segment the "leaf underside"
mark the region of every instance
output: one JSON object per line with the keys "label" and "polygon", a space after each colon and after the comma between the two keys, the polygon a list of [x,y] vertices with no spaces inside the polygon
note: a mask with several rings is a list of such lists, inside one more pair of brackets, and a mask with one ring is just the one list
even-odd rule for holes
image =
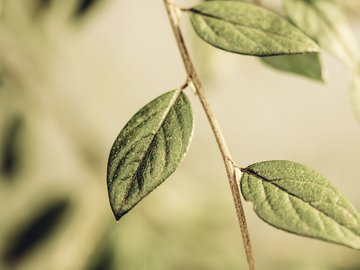
{"label": "leaf underside", "polygon": [[305,53],[307,54],[289,55],[280,56],[264,57],[260,60],[265,64],[275,69],[286,72],[305,77],[320,82],[324,82],[324,77],[319,53]]}
{"label": "leaf underside", "polygon": [[228,51],[241,54],[259,56],[264,56],[288,54],[294,54],[306,52],[314,52],[318,51],[317,45],[309,38],[294,26],[284,19],[265,9],[249,4],[236,1],[208,1],[190,9],[190,17],[193,27],[200,38],[212,45],[218,48]]}
{"label": "leaf underside", "polygon": [[267,161],[254,164],[243,170],[243,174],[241,180],[241,190],[245,200],[253,203],[254,210],[258,216],[266,222],[275,227],[289,232],[338,244],[360,250],[360,215],[348,200],[329,182],[322,176],[313,170],[295,162],[278,160],[276,161]]}
{"label": "leaf underside", "polygon": [[117,220],[134,207],[138,202],[152,191],[174,172],[180,164],[186,153],[193,133],[193,122],[191,108],[189,101],[185,95],[179,90],[175,90],[166,93],[155,99],[145,106],[134,115],[122,130],[113,144],[110,154],[108,164],[107,181],[110,203],[114,214]]}

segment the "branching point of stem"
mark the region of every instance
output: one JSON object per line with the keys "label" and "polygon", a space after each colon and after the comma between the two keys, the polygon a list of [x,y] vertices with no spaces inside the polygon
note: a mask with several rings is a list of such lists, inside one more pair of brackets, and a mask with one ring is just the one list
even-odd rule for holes
{"label": "branching point of stem", "polygon": [[[249,270],[255,270],[255,265],[252,253],[251,243],[241,199],[239,188],[237,182],[237,177],[234,164],[232,160],[231,155],[221,131],[220,127],[212,110],[198,75],[188,52],[179,24],[179,18],[178,14],[179,8],[173,3],[168,0],[164,0],[164,2],[173,32],[185,67],[188,77],[189,82],[188,84],[193,90],[194,88],[209,122],[219,148],[226,170],[238,219],[239,224],[241,231],[246,255],[249,268]],[[180,9],[180,11],[187,11],[184,9]]]}
{"label": "branching point of stem", "polygon": [[196,87],[191,78],[190,77],[188,84],[188,85],[196,97],[198,95]]}

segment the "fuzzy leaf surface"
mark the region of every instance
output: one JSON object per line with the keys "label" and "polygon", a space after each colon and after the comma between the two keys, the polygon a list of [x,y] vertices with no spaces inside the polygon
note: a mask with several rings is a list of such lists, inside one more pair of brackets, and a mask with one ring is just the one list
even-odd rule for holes
{"label": "fuzzy leaf surface", "polygon": [[309,36],[318,42],[319,46],[331,53],[352,70],[358,65],[360,57],[359,54],[359,49],[354,34],[351,29],[344,14],[335,2],[327,0],[283,0],[283,4],[286,12],[292,22]]}
{"label": "fuzzy leaf surface", "polygon": [[289,55],[280,56],[264,57],[260,60],[265,64],[271,67],[280,71],[288,72],[293,74],[305,77],[316,81],[323,82],[324,80],[323,71],[319,53],[305,53],[307,54]]}
{"label": "fuzzy leaf surface", "polygon": [[166,93],[155,99],[141,109],[135,114],[121,131],[114,143],[109,156],[107,176],[107,181],[110,203],[114,214],[117,220],[134,207],[140,200],[146,196],[165,180],[177,169],[184,157],[188,149],[193,131],[193,121],[190,103],[185,94],[178,90],[174,90]]}
{"label": "fuzzy leaf surface", "polygon": [[289,161],[276,160],[274,161],[267,161],[254,164],[244,169],[241,181],[241,190],[245,200],[253,203],[254,210],[258,216],[266,222],[275,227],[296,234],[339,244],[359,250],[360,250],[360,215],[348,200],[327,180],[317,172],[303,165]]}
{"label": "fuzzy leaf surface", "polygon": [[319,46],[294,26],[284,19],[273,13],[260,7],[238,1],[208,1],[190,9],[190,18],[193,26],[198,36],[208,43],[223,50],[241,54],[257,56],[264,56],[288,54],[295,54],[305,52],[317,52]]}

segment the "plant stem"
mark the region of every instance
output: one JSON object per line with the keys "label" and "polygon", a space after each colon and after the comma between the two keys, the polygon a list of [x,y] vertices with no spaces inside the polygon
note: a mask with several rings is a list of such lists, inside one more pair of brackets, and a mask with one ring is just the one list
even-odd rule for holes
{"label": "plant stem", "polygon": [[235,173],[234,165],[232,161],[231,155],[221,131],[220,127],[213,112],[201,82],[188,52],[179,24],[179,10],[181,10],[168,0],[164,0],[164,2],[172,28],[188,77],[189,81],[192,82],[195,87],[197,95],[202,105],[204,111],[207,117],[219,148],[226,170],[235,207],[242,235],[246,255],[249,268],[249,270],[255,270],[255,266],[254,262],[249,234],[242,203]]}

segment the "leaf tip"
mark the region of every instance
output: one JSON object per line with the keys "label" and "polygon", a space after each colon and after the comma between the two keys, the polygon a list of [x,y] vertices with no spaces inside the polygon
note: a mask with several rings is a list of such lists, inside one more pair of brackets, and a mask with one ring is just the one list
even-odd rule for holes
{"label": "leaf tip", "polygon": [[117,223],[124,215],[125,214],[128,212],[123,213],[119,211],[117,211],[114,209],[112,209],[113,211],[114,216]]}
{"label": "leaf tip", "polygon": [[112,212],[115,218],[116,222],[120,220],[120,219],[124,214],[120,212],[118,208],[117,210],[114,204],[113,206],[113,203],[110,199],[110,204]]}
{"label": "leaf tip", "polygon": [[132,206],[128,209],[126,206],[122,205],[117,205],[111,201],[110,203],[111,209],[115,218],[116,222],[117,222],[132,209],[134,205]]}
{"label": "leaf tip", "polygon": [[114,212],[115,220],[118,221],[119,221],[121,217],[121,215],[119,215],[115,213]]}

